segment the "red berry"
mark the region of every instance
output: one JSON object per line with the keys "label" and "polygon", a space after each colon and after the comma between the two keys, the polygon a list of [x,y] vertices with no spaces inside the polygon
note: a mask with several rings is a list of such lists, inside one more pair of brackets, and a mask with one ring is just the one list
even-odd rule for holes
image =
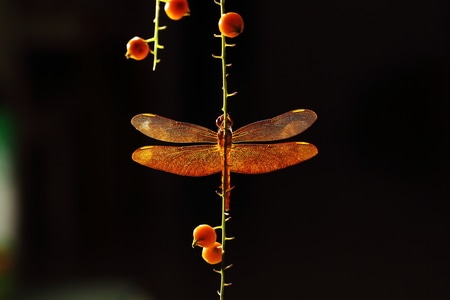
{"label": "red berry", "polygon": [[196,227],[193,232],[193,241],[192,246],[209,247],[213,246],[216,241],[216,234],[215,230],[211,226],[204,224],[203,224]]}
{"label": "red berry", "polygon": [[129,58],[137,60],[142,60],[147,57],[148,53],[150,52],[150,48],[147,42],[143,39],[139,37],[133,37],[127,44],[127,51],[125,55],[127,59]]}
{"label": "red berry", "polygon": [[231,38],[233,38],[237,36],[241,33],[243,32],[244,27],[244,23],[242,18],[239,14],[232,12],[222,15],[221,17],[218,24],[220,32],[225,36]]}
{"label": "red berry", "polygon": [[217,264],[221,262],[222,260],[222,247],[221,243],[217,242],[215,242],[213,246],[207,248],[203,248],[202,252],[202,256],[205,261],[210,264]]}
{"label": "red berry", "polygon": [[188,16],[189,14],[189,8],[187,0],[168,0],[165,4],[164,9],[168,17],[173,20],[179,20],[184,16]]}

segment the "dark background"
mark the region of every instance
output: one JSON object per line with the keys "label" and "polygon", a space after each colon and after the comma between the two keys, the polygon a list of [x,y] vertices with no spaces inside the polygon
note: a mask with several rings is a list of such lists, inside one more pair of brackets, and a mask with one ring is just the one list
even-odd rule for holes
{"label": "dark background", "polygon": [[[234,175],[229,233],[237,238],[228,245],[227,260],[235,266],[227,273],[234,286],[227,289],[229,299],[450,299],[449,173],[450,123],[448,115],[450,90],[450,5],[447,0],[415,1],[324,1],[283,2],[227,0],[226,10],[239,12],[245,19],[245,33],[233,40],[238,46],[229,49],[229,92],[240,92],[229,101],[235,128],[297,108],[310,108],[319,115],[317,123],[295,139],[316,144],[320,155],[300,165],[269,174],[253,176]],[[153,1],[8,1],[1,1],[1,109],[12,117],[15,125],[16,169],[19,198],[19,227],[15,287],[22,299],[35,299],[40,295],[63,290],[72,295],[98,286],[121,290],[108,299],[138,299],[132,291],[139,291],[141,299],[214,299],[220,279],[200,257],[200,249],[191,249],[192,229],[200,223],[220,224],[220,198],[214,194],[220,183],[220,175],[191,179],[145,168],[131,161],[132,150],[144,145],[159,144],[136,131],[129,122],[136,113],[149,112],[215,129],[214,119],[221,113],[220,63],[210,55],[219,53],[219,40],[214,38],[220,9],[211,1],[190,0],[191,16],[177,22],[168,20],[161,9],[161,24],[169,27],[159,35],[164,48],[156,72],[151,71],[151,58],[138,62],[124,59],[126,41],[137,35],[146,38],[153,36]],[[41,296],[45,299],[70,299],[63,296]]]}

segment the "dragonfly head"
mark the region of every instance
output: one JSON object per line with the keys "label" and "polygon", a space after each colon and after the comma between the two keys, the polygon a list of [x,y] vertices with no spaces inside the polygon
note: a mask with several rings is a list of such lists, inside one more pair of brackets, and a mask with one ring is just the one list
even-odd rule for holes
{"label": "dragonfly head", "polygon": [[[220,115],[216,120],[216,124],[219,128],[224,129],[224,115]],[[226,125],[229,130],[233,124],[233,122],[229,115],[227,117],[227,123]]]}

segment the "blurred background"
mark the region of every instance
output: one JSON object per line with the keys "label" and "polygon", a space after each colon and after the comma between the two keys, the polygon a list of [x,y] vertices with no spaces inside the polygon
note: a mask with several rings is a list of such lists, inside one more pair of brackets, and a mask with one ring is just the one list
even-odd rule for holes
{"label": "blurred background", "polygon": [[[450,117],[450,4],[447,0],[415,1],[346,1],[304,2],[228,1],[225,10],[239,12],[245,20],[244,34],[233,40],[238,46],[229,49],[229,91],[239,93],[229,101],[235,128],[298,108],[310,108],[318,114],[318,122],[294,140],[311,142],[318,147],[320,155],[295,167],[264,175],[234,175],[229,233],[237,238],[228,245],[227,261],[235,265],[227,274],[233,286],[227,289],[227,299],[448,299],[450,292],[450,193],[449,189]],[[169,27],[159,34],[165,49],[160,52],[161,62],[153,73],[151,57],[139,62],[124,59],[126,41],[137,35],[149,39],[153,34],[154,1],[52,1],[5,0],[0,2],[0,259],[0,299],[157,299],[214,299],[220,279],[201,258],[200,249],[191,249],[192,229],[201,223],[220,224],[219,175],[197,178],[182,177],[142,167],[131,160],[131,153],[139,146],[161,144],[137,132],[129,123],[132,115],[149,112],[215,129],[215,118],[222,113],[220,63],[210,55],[219,53],[219,40],[215,38],[220,8],[211,1],[190,0],[191,16],[176,22],[169,20],[161,9],[161,24]]]}

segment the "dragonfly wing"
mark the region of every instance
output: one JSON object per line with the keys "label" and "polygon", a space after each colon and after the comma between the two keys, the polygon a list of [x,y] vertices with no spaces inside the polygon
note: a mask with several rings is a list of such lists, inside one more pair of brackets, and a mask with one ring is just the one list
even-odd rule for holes
{"label": "dragonfly wing", "polygon": [[296,109],[298,110],[293,110],[273,118],[259,121],[249,124],[238,129],[233,134],[233,143],[248,142],[255,142],[272,141],[286,139],[296,135],[302,132],[311,126],[317,118],[317,116],[313,111],[305,109]]}
{"label": "dragonfly wing", "polygon": [[299,163],[314,157],[318,152],[317,148],[311,144],[303,142],[285,142],[287,143],[267,144],[252,144],[232,145],[230,157],[230,172],[249,174],[257,174],[266,173],[285,168]]}
{"label": "dragonfly wing", "polygon": [[196,177],[209,175],[220,172],[222,168],[221,156],[217,145],[196,145],[192,146],[179,147],[173,146],[148,146],[142,147],[134,151],[131,158],[136,162],[145,166],[155,169],[179,175]]}
{"label": "dragonfly wing", "polygon": [[153,114],[139,114],[132,118],[131,122],[134,127],[142,133],[150,137],[161,141],[179,143],[217,143],[217,133],[204,127],[189,123],[181,122]]}

